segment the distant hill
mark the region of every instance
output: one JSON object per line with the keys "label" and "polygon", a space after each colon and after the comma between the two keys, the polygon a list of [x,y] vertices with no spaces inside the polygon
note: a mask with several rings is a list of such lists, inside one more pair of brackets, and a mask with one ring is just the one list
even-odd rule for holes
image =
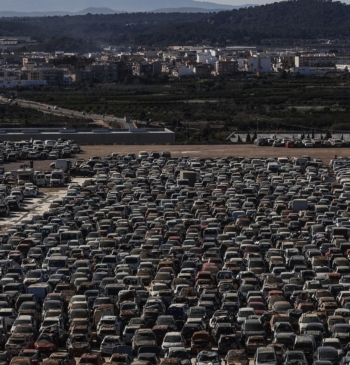
{"label": "distant hill", "polygon": [[103,7],[101,8],[90,7],[80,11],[76,12],[75,15],[85,15],[90,13],[91,14],[105,14],[103,15],[111,14],[115,14],[124,13],[124,11],[117,11],[110,8]]}
{"label": "distant hill", "polygon": [[[225,11],[229,11],[231,9],[210,9],[194,7],[182,7],[178,8],[172,7],[174,8],[165,8],[157,9],[153,10],[153,12],[172,13],[170,12],[195,13],[197,12],[204,13]],[[258,5],[249,4],[245,4],[247,5],[242,5],[231,7],[234,9],[238,9],[252,6],[256,6]]]}
{"label": "distant hill", "polygon": [[56,16],[60,16],[71,15],[69,16],[92,14],[105,14],[103,15],[112,14],[116,14],[125,13],[122,11],[118,11],[108,8],[87,8],[77,12],[55,11],[41,12],[24,12],[4,11],[0,11],[0,17],[33,17]]}
{"label": "distant hill", "polygon": [[82,9],[91,8],[104,8],[115,9],[116,11],[139,12],[146,12],[162,8],[175,8],[187,7],[209,9],[220,9],[224,10],[233,9],[233,6],[213,3],[205,1],[183,0],[177,0],[175,4],[173,0],[29,0],[17,0],[13,1],[6,1],[6,5],[2,4],[2,9],[8,11],[12,11],[24,13],[27,12],[57,12],[74,13],[78,12]]}

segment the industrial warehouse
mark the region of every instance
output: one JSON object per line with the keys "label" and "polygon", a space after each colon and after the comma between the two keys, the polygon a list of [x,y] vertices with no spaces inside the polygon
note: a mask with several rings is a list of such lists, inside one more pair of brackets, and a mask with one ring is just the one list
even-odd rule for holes
{"label": "industrial warehouse", "polygon": [[73,140],[79,144],[84,145],[127,144],[166,144],[175,142],[175,133],[168,129],[164,128],[149,128],[127,129],[83,129],[79,130],[71,129],[49,128],[26,129],[16,128],[0,129],[0,141],[19,141],[28,139],[37,140],[41,140],[52,139],[56,140],[60,139]]}

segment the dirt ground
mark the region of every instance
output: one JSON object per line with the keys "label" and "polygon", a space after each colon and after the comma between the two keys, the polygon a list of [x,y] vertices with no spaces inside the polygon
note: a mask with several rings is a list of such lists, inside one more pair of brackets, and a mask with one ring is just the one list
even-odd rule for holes
{"label": "dirt ground", "polygon": [[[336,157],[350,157],[350,148],[286,148],[264,147],[253,145],[239,145],[232,144],[228,145],[105,145],[81,146],[83,152],[75,157],[82,158],[87,159],[92,156],[105,156],[114,152],[122,154],[131,153],[139,154],[139,151],[145,150],[149,152],[154,151],[170,151],[173,156],[177,157],[184,156],[208,158],[211,157],[225,157],[232,156],[255,157],[296,157],[304,155],[308,155],[313,158],[316,157],[321,158],[325,163],[329,163],[330,159]],[[45,161],[34,161],[34,169],[40,171],[49,170],[49,165],[54,160],[47,160]],[[7,164],[4,165],[7,171],[18,169],[25,161]],[[74,162],[75,158],[70,159]]]}
{"label": "dirt ground", "polygon": [[81,146],[84,151],[79,157],[85,158],[96,155],[103,156],[115,152],[123,154],[128,153],[137,153],[142,150],[151,151],[170,151],[173,156],[177,157],[184,156],[208,158],[209,157],[225,157],[229,156],[258,157],[283,157],[281,156],[294,157],[308,155],[313,158],[316,157],[321,158],[325,163],[329,163],[330,159],[336,156],[350,156],[350,148],[278,148],[267,146],[265,147],[253,145],[237,145],[231,144],[229,145],[133,145]]}

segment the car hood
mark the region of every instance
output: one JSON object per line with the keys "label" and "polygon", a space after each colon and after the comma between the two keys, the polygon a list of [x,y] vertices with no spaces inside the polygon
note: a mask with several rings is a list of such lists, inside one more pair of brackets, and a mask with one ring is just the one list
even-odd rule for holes
{"label": "car hood", "polygon": [[249,364],[249,360],[236,360],[234,361],[228,361],[227,364],[230,365],[247,365]]}
{"label": "car hood", "polygon": [[220,363],[218,362],[197,362],[196,365],[220,365]]}

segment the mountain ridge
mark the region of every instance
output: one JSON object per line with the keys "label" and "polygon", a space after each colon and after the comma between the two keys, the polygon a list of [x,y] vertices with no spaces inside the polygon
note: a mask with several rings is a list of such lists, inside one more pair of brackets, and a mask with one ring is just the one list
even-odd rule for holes
{"label": "mountain ridge", "polygon": [[[7,4],[2,6],[3,11],[10,12],[19,12],[23,13],[32,12],[39,12],[43,13],[50,12],[57,12],[76,13],[81,11],[81,9],[92,8],[96,8],[97,0],[31,0],[30,2],[27,0],[18,0],[11,2],[7,2]],[[174,8],[174,0],[98,0],[98,8],[107,8],[117,12],[145,12],[152,11],[155,9]],[[183,7],[210,9],[232,10],[234,6],[203,1],[187,0],[177,0],[176,4],[176,8]]]}
{"label": "mountain ridge", "polygon": [[[95,15],[101,14],[106,15],[127,13],[127,11],[118,11],[110,8],[100,7],[91,7],[75,12],[56,11],[46,12],[26,12],[4,11],[0,11],[0,17],[35,17],[58,16],[72,16],[92,14]],[[229,9],[210,9],[194,7],[180,7],[178,8],[166,8],[154,9],[147,12],[152,13],[170,13],[174,12],[187,13],[208,13],[212,12],[214,13],[222,11],[229,11]],[[237,9],[254,6],[258,6],[255,4],[245,4],[243,5],[234,6],[233,9]]]}

